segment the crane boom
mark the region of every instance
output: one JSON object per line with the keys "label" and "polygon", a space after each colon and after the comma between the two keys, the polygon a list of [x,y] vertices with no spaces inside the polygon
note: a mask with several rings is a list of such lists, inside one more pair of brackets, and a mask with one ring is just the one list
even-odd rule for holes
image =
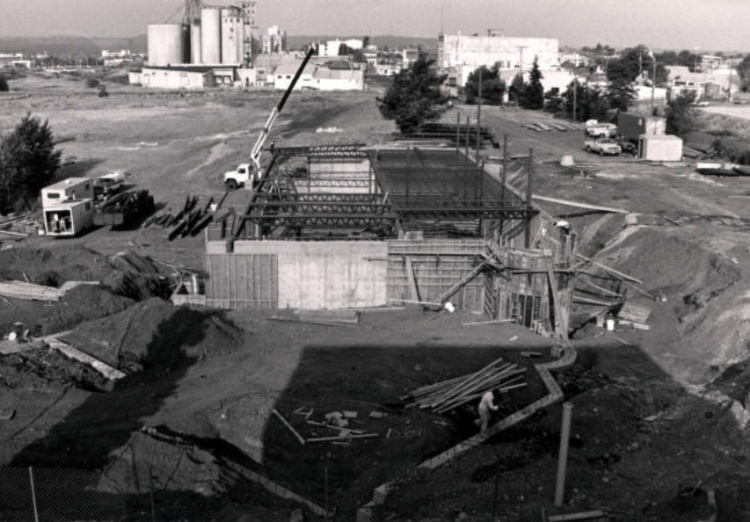
{"label": "crane boom", "polygon": [[280,113],[314,52],[314,48],[311,46],[287,89],[279,102],[271,112],[251,151],[250,158],[256,170],[258,182],[262,177],[262,173],[260,161],[261,151],[272,128],[279,114]]}

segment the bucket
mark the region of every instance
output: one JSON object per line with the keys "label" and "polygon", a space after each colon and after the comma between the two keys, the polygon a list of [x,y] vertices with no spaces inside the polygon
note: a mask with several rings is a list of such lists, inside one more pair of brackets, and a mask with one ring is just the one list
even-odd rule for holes
{"label": "bucket", "polygon": [[566,167],[570,167],[574,166],[574,160],[572,155],[563,155],[561,161],[561,166]]}
{"label": "bucket", "polygon": [[606,322],[606,329],[609,331],[614,331],[615,329],[615,320],[613,319],[607,319]]}

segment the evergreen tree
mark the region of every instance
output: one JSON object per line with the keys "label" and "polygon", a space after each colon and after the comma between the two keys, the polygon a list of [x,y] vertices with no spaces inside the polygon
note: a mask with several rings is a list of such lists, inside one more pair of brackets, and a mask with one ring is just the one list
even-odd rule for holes
{"label": "evergreen tree", "polygon": [[535,58],[530,74],[530,81],[525,87],[522,106],[525,108],[533,110],[539,110],[543,108],[544,104],[544,90],[541,81],[543,77],[538,65],[538,60]]}
{"label": "evergreen tree", "polygon": [[8,92],[9,90],[9,85],[7,80],[4,75],[0,75],[0,92]]}
{"label": "evergreen tree", "polygon": [[505,82],[500,78],[499,71],[499,67],[497,64],[490,69],[485,66],[483,66],[470,74],[464,89],[467,103],[471,104],[475,103],[479,93],[479,81],[480,75],[482,80],[482,102],[491,105],[502,105],[506,89]]}
{"label": "evergreen tree", "polygon": [[441,93],[440,88],[446,77],[437,75],[433,66],[435,60],[428,60],[424,53],[420,53],[418,59],[412,64],[408,70],[403,70],[394,76],[393,81],[382,99],[378,98],[380,112],[385,118],[394,120],[402,133],[408,134],[414,131],[424,122],[437,119],[443,111],[443,106],[447,101],[446,97]]}
{"label": "evergreen tree", "polygon": [[512,81],[510,86],[508,90],[509,95],[509,99],[519,105],[523,105],[523,99],[525,92],[526,88],[526,84],[524,81],[522,73],[519,72]]}
{"label": "evergreen tree", "polygon": [[611,81],[608,86],[606,97],[612,109],[616,109],[623,112],[627,111],[636,97],[636,93],[634,88],[631,83],[620,77],[619,79]]}
{"label": "evergreen tree", "polygon": [[696,130],[697,125],[693,105],[696,99],[696,93],[689,91],[684,91],[675,98],[669,101],[666,111],[666,133],[681,136]]}
{"label": "evergreen tree", "polygon": [[39,118],[32,117],[29,112],[15,128],[15,129],[0,142],[0,208],[8,210],[20,200],[27,202],[38,197],[41,189],[52,182],[60,165],[61,152],[55,150],[53,134],[46,120],[42,124]]}

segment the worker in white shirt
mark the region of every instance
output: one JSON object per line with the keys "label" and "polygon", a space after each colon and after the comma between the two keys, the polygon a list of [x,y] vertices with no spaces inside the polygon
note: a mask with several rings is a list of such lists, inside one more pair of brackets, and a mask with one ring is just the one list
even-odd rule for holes
{"label": "worker in white shirt", "polygon": [[478,407],[478,410],[481,422],[481,433],[483,434],[486,432],[491,415],[491,411],[498,411],[498,406],[494,403],[497,392],[496,390],[489,390],[482,397]]}

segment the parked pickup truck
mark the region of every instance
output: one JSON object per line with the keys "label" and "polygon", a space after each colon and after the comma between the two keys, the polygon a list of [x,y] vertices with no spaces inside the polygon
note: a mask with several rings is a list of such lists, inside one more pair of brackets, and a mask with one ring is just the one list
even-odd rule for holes
{"label": "parked pickup truck", "polygon": [[606,155],[621,155],[622,149],[613,139],[607,138],[598,138],[596,139],[589,139],[584,142],[584,148],[587,152],[598,153],[603,156]]}
{"label": "parked pickup truck", "polygon": [[611,123],[601,123],[596,120],[588,120],[586,123],[586,127],[585,131],[587,136],[597,138],[599,137],[606,138],[614,136],[617,132],[617,126]]}

